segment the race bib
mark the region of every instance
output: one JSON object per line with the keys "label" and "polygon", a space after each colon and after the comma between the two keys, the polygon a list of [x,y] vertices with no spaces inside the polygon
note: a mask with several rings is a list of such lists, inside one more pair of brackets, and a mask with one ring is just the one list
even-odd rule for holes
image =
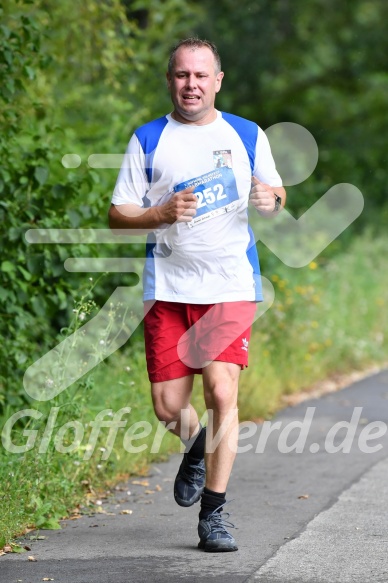
{"label": "race bib", "polygon": [[175,186],[174,191],[175,193],[190,187],[195,186],[194,192],[198,199],[197,211],[194,219],[186,224],[191,228],[198,224],[228,212],[234,211],[237,207],[237,202],[239,199],[235,177],[232,169],[227,167],[223,167],[200,176],[196,178],[190,179]]}

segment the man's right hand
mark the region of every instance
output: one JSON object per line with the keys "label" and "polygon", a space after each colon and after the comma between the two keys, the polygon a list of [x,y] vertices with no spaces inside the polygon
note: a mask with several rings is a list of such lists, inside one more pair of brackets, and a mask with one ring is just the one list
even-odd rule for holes
{"label": "man's right hand", "polygon": [[158,209],[160,213],[160,219],[161,223],[172,224],[176,222],[190,222],[196,213],[198,198],[193,192],[195,187],[190,187],[174,194],[168,202],[158,207],[153,207]]}
{"label": "man's right hand", "polygon": [[176,222],[190,222],[196,213],[197,203],[198,200],[193,191],[195,187],[190,187],[174,194],[168,202],[159,206],[144,208],[131,203],[116,206],[112,204],[109,211],[109,225],[112,230],[133,229],[137,229],[137,234],[141,234],[140,231],[147,233],[159,228],[161,225],[172,224]]}

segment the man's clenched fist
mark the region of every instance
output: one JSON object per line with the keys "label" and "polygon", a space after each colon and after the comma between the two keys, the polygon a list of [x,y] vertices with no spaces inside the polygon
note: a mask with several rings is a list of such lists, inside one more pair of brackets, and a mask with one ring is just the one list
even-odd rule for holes
{"label": "man's clenched fist", "polygon": [[250,195],[250,202],[259,212],[264,213],[272,213],[275,209],[275,202],[276,204],[275,193],[273,187],[259,181],[256,177],[252,176],[252,184],[253,184]]}
{"label": "man's clenched fist", "polygon": [[174,194],[169,201],[160,207],[163,218],[163,222],[170,224],[177,222],[190,222],[196,213],[198,198],[193,192],[195,187],[190,187]]}

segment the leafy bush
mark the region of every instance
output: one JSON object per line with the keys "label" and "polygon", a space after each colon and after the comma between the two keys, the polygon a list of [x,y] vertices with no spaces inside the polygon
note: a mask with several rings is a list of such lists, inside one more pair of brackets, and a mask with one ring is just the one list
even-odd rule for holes
{"label": "leafy bush", "polygon": [[[30,229],[59,229],[95,227],[107,228],[107,212],[117,170],[93,170],[86,163],[74,169],[64,168],[61,162],[64,153],[77,152],[81,161],[85,153],[124,151],[131,130],[148,119],[155,104],[168,103],[167,91],[163,102],[156,90],[162,79],[151,74],[153,67],[165,64],[163,51],[150,52],[150,43],[168,46],[183,28],[181,19],[193,13],[191,8],[171,0],[162,6],[157,3],[147,6],[147,31],[143,30],[136,9],[117,0],[102,5],[94,0],[89,0],[76,10],[71,2],[40,1],[34,2],[12,0],[1,11],[3,24],[0,29],[0,93],[1,113],[0,154],[2,162],[0,170],[0,219],[5,227],[0,236],[2,251],[0,291],[1,332],[5,340],[0,347],[0,412],[6,401],[12,408],[26,399],[21,382],[23,372],[29,364],[55,344],[55,336],[69,321],[78,290],[91,274],[67,273],[62,265],[66,257],[123,256],[128,252],[128,248],[112,245],[103,250],[96,245],[27,244],[24,234]],[[126,274],[113,274],[108,282],[94,288],[94,299],[101,305],[117,285],[131,282]],[[141,244],[131,247],[131,256],[144,253]],[[167,39],[160,25],[161,20],[172,30]],[[138,91],[139,85],[145,86],[146,77],[148,92]]]}
{"label": "leafy bush", "polygon": [[[49,63],[40,52],[41,35],[33,19],[21,13],[8,18],[1,29],[1,50],[4,64],[0,69],[0,98],[2,106],[1,122],[3,129],[0,135],[0,155],[2,162],[0,169],[0,189],[2,196],[0,203],[0,219],[5,228],[0,235],[2,249],[0,299],[2,343],[0,349],[0,404],[4,403],[6,391],[8,406],[14,406],[20,403],[22,392],[21,378],[28,361],[35,358],[52,341],[54,328],[58,330],[69,310],[69,298],[76,292],[75,278],[66,277],[61,263],[68,253],[81,254],[81,247],[66,249],[58,245],[33,247],[25,241],[25,232],[32,228],[68,228],[72,226],[72,216],[64,211],[69,203],[93,192],[94,182],[93,172],[87,171],[59,176],[58,162],[61,158],[61,131],[39,124],[39,104],[30,100],[28,93],[28,82],[36,77]],[[88,216],[90,208],[85,205],[78,211]]]}

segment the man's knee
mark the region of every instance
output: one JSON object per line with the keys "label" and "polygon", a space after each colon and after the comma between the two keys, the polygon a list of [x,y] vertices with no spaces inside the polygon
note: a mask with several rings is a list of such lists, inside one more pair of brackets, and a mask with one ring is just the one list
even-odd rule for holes
{"label": "man's knee", "polygon": [[212,409],[221,413],[237,407],[237,399],[238,387],[237,383],[225,382],[221,380],[207,385],[205,388],[205,401],[208,409]]}
{"label": "man's knee", "polygon": [[204,379],[204,391],[205,401],[208,408],[221,412],[227,411],[237,407],[238,384],[240,368],[236,365],[216,361],[209,366],[209,370],[205,372]]}
{"label": "man's knee", "polygon": [[153,405],[155,414],[159,421],[169,423],[173,421],[177,421],[180,417],[181,413],[181,409],[178,405],[165,400],[161,396],[153,397]]}
{"label": "man's knee", "polygon": [[156,383],[151,383],[151,391],[154,409],[156,415],[159,420],[168,423],[176,422],[179,427],[186,421],[185,415],[185,411],[188,411],[193,383],[193,375],[170,380]]}
{"label": "man's knee", "polygon": [[180,386],[175,386],[177,383],[172,382],[170,385],[152,385],[152,397],[155,414],[158,419],[167,423],[180,420],[182,410],[188,406],[189,394],[182,390]]}

